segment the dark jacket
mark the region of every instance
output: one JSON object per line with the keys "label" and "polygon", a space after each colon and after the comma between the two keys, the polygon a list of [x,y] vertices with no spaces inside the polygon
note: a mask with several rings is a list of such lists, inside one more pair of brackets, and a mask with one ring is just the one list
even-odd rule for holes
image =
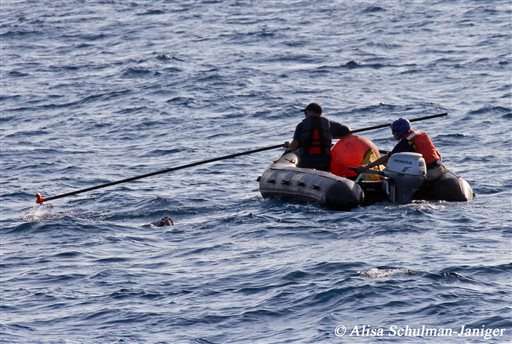
{"label": "dark jacket", "polygon": [[308,168],[313,168],[328,171],[330,164],[330,151],[333,138],[338,138],[344,136],[350,132],[349,128],[337,122],[331,121],[324,117],[317,117],[311,116],[305,118],[302,122],[297,125],[293,138],[299,142],[299,167]]}

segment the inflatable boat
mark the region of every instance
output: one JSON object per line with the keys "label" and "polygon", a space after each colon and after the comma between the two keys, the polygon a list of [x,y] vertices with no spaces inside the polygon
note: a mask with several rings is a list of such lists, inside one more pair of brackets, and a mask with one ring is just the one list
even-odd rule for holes
{"label": "inflatable boat", "polygon": [[364,192],[360,185],[349,179],[337,176],[331,173],[314,169],[300,168],[296,167],[298,163],[298,157],[293,153],[288,153],[275,162],[258,178],[260,192],[264,198],[280,198],[297,201],[315,202],[325,207],[337,209],[349,209],[358,206],[364,202]]}
{"label": "inflatable boat", "polygon": [[381,201],[386,201],[401,204],[417,200],[469,201],[474,197],[472,189],[468,182],[449,171],[434,181],[426,181],[426,164],[421,155],[416,153],[401,153],[395,154],[389,159],[386,170],[371,172],[380,176],[379,178],[364,178],[363,174],[354,180],[338,176],[328,172],[298,167],[298,156],[294,153],[287,153],[271,164],[258,179],[260,192],[264,198],[279,198],[292,201],[313,202],[328,208],[344,210]]}

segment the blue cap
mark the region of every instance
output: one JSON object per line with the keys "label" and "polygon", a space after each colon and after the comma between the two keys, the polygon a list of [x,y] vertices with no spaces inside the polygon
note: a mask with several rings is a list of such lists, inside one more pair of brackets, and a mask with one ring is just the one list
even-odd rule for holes
{"label": "blue cap", "polygon": [[395,136],[401,137],[407,134],[411,129],[410,123],[407,119],[401,118],[399,118],[392,123],[391,127],[392,131]]}

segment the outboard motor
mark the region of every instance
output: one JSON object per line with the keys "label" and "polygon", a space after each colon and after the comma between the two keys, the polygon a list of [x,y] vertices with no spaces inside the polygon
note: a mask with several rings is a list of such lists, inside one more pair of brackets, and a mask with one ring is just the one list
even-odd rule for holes
{"label": "outboard motor", "polygon": [[426,178],[426,164],[421,154],[409,152],[399,153],[394,154],[389,158],[384,174],[388,179],[385,185],[388,198],[391,202],[400,204],[409,203],[412,199],[414,195],[424,182]]}

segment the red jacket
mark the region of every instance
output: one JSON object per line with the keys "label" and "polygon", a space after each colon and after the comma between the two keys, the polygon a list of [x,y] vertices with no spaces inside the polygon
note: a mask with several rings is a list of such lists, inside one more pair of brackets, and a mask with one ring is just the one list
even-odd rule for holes
{"label": "red jacket", "polygon": [[441,155],[437,149],[428,135],[424,132],[412,130],[410,134],[406,138],[410,144],[416,152],[421,154],[425,160],[426,164],[429,165],[437,161],[441,161]]}

